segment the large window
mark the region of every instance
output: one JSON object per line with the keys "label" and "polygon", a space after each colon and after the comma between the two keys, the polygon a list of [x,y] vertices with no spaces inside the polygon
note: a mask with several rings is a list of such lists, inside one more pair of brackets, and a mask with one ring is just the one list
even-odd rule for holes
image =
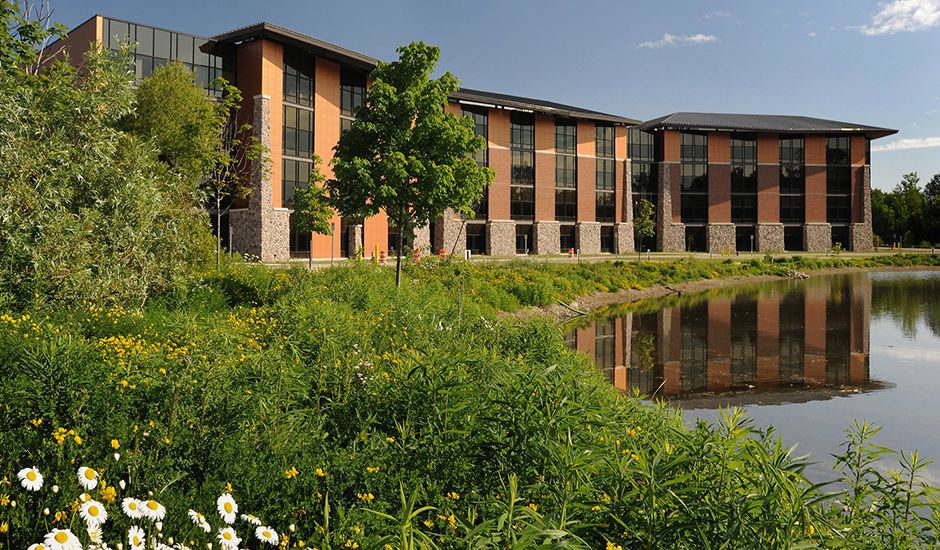
{"label": "large window", "polygon": [[683,223],[703,224],[708,222],[708,185],[707,162],[707,136],[703,134],[682,133],[680,139],[681,183],[681,218]]}
{"label": "large window", "polygon": [[205,38],[156,28],[103,17],[102,30],[106,47],[115,51],[119,50],[123,42],[136,43],[137,47],[130,52],[137,80],[151,76],[153,70],[172,61],[178,61],[194,72],[196,83],[208,89],[211,94],[219,95],[222,90],[212,89],[210,85],[217,77],[222,77],[231,82],[235,81],[235,60],[233,56],[224,57],[208,53],[209,40]]}
{"label": "large window", "polygon": [[781,135],[779,139],[779,156],[780,222],[785,225],[784,232],[784,245],[786,250],[799,250],[803,249],[802,238],[802,226],[805,222],[805,144],[803,136]]}
{"label": "large window", "polygon": [[562,222],[577,222],[577,150],[576,133],[577,127],[574,121],[563,119],[556,119],[555,136],[555,220]]}
{"label": "large window", "polygon": [[314,99],[315,59],[287,49],[284,53],[284,77],[283,86],[284,102],[308,107],[312,107]]}
{"label": "large window", "polygon": [[534,164],[535,159],[534,140],[534,116],[530,114],[513,112],[510,119],[511,141],[511,166],[510,217],[514,220],[530,220],[534,218],[535,169]]}
{"label": "large window", "polygon": [[847,136],[827,137],[826,157],[827,189],[827,221],[831,224],[848,224],[851,220],[850,198],[851,188],[851,138]]}
{"label": "large window", "polygon": [[[290,207],[294,194],[294,187],[306,188],[310,181],[310,175],[313,168],[314,138],[314,113],[313,108],[315,59],[287,49],[284,54],[283,89],[284,98],[282,134],[282,202],[284,207]],[[291,243],[301,243],[305,240],[297,236],[291,236]]]}
{"label": "large window", "polygon": [[[462,110],[462,116],[471,118],[474,123],[474,133],[488,141],[488,110],[484,107],[472,107],[464,106]],[[473,203],[472,208],[475,214],[474,219],[485,221],[488,217],[488,188],[484,188],[481,198]],[[484,167],[488,166],[488,149],[484,147],[470,155],[476,162],[479,167]]]}
{"label": "large window", "polygon": [[757,143],[756,136],[750,135],[732,135],[731,140],[731,219],[732,223],[756,223],[757,219]]}
{"label": "large window", "polygon": [[[628,129],[628,156],[631,162],[631,173],[633,212],[634,218],[639,215],[641,201],[646,200],[653,206],[653,222],[656,222],[656,206],[658,202],[658,176],[654,136],[650,133],[635,129]],[[634,239],[637,250],[655,249],[656,236],[638,236]]]}
{"label": "large window", "polygon": [[355,117],[356,111],[362,105],[366,87],[366,74],[346,67],[342,67],[340,75],[340,110],[341,134],[350,128]]}
{"label": "large window", "polygon": [[615,150],[614,127],[598,125],[595,129],[596,163],[596,205],[595,214],[597,222],[606,223],[615,223],[615,197],[616,193],[615,170]]}

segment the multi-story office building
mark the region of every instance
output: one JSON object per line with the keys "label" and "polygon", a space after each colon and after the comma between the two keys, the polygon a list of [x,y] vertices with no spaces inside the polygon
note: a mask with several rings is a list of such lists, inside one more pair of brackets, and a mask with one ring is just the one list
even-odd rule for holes
{"label": "multi-story office building", "polygon": [[[634,252],[633,202],[645,197],[656,206],[657,235],[639,246],[668,251],[716,249],[729,246],[746,251],[753,240],[754,251],[793,249],[823,250],[836,240],[848,249],[871,249],[868,142],[895,131],[790,117],[743,117],[735,115],[674,115],[642,124],[639,120],[523,97],[463,89],[451,95],[447,111],[474,119],[477,132],[487,138],[488,148],[475,156],[478,163],[496,169],[496,179],[477,204],[475,217],[467,220],[448,213],[418,231],[411,247],[502,256],[564,253],[573,248],[585,254]],[[382,214],[361,221],[334,216],[332,236],[293,234],[289,222],[293,188],[309,184],[315,154],[325,161],[319,168],[329,178],[333,147],[363,101],[375,59],[266,22],[207,38],[96,15],[69,33],[69,38],[49,48],[67,50],[74,61],[94,42],[115,50],[123,39],[138,44],[133,54],[138,79],[148,77],[155,68],[175,60],[187,64],[206,87],[219,75],[238,86],[244,98],[240,116],[253,126],[255,135],[270,151],[271,168],[253,181],[253,193],[230,208],[219,229],[229,248],[270,261],[285,261],[292,257],[329,258],[392,248],[396,231]],[[781,127],[781,121],[800,122]]]}

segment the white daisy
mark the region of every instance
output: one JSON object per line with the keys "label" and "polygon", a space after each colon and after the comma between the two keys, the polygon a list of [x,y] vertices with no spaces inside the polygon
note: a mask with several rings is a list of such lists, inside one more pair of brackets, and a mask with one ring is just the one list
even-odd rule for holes
{"label": "white daisy", "polygon": [[231,524],[235,522],[237,516],[238,506],[234,499],[230,493],[223,493],[217,500],[217,505],[218,511],[222,518],[226,523]]}
{"label": "white daisy", "polygon": [[166,514],[166,508],[161,504],[156,501],[151,499],[143,503],[141,507],[144,516],[154,522],[162,521]]}
{"label": "white daisy", "polygon": [[139,526],[132,526],[128,532],[128,541],[132,549],[133,550],[143,550],[145,546],[145,533]]}
{"label": "white daisy", "polygon": [[30,546],[29,546],[27,550],[48,550],[45,545],[44,545],[40,543],[36,543]]}
{"label": "white daisy", "polygon": [[87,530],[88,535],[91,542],[95,544],[101,544],[103,538],[101,526],[99,523],[94,523],[96,524],[89,523]]}
{"label": "white daisy", "polygon": [[32,491],[37,491],[43,486],[43,477],[36,467],[29,468],[25,468],[18,472],[18,477],[20,480],[22,486],[26,489]]}
{"label": "white daisy", "polygon": [[194,510],[190,509],[188,512],[188,514],[194,524],[199,527],[202,528],[204,532],[209,533],[211,528],[205,517],[200,513],[199,513]]}
{"label": "white daisy", "polygon": [[235,531],[232,527],[226,527],[219,530],[218,538],[223,547],[228,548],[236,548],[240,543],[242,539],[238,537]]}
{"label": "white daisy", "polygon": [[269,527],[265,526],[258,526],[255,531],[255,536],[261,541],[266,542],[273,545],[277,545],[279,541],[278,535],[275,530]]}
{"label": "white daisy", "polygon": [[132,519],[140,519],[144,517],[143,508],[143,503],[138,499],[131,497],[123,498],[122,505],[122,509],[125,514]]}
{"label": "white daisy", "polygon": [[257,526],[261,526],[261,520],[255,516],[251,514],[241,514],[241,519],[253,525]]}
{"label": "white daisy", "polygon": [[44,543],[49,550],[82,550],[82,544],[76,535],[67,529],[54,529],[45,536]]}
{"label": "white daisy", "polygon": [[108,516],[107,512],[102,504],[92,499],[90,499],[80,506],[80,514],[83,520],[87,523],[89,527],[98,526],[106,522]]}
{"label": "white daisy", "polygon": [[97,472],[94,468],[84,467],[85,466],[79,468],[78,473],[78,479],[81,485],[87,490],[94,490],[97,486],[99,477]]}

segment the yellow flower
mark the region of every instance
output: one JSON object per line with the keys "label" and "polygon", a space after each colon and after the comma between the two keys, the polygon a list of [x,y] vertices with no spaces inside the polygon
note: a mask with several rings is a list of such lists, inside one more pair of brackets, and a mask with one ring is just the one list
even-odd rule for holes
{"label": "yellow flower", "polygon": [[318,468],[315,470],[315,474],[320,477],[324,477],[325,475],[324,471],[320,468]]}
{"label": "yellow flower", "polygon": [[116,450],[120,449],[120,445],[117,439],[112,439],[111,442],[111,447]]}

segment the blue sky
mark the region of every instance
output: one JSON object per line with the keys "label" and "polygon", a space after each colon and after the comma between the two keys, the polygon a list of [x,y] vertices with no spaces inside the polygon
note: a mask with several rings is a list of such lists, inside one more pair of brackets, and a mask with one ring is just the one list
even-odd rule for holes
{"label": "blue sky", "polygon": [[265,20],[382,60],[395,60],[397,47],[419,39],[442,49],[438,70],[453,72],[466,87],[554,101],[646,121],[678,111],[799,115],[898,129],[900,133],[873,142],[872,187],[891,190],[906,173],[917,172],[923,185],[940,171],[940,0],[854,0],[850,2],[793,0],[787,2],[715,1],[615,1],[548,2],[505,0],[462,2],[411,0],[401,2],[280,0],[264,2],[241,0],[49,0],[54,20],[71,29],[98,14],[207,37]]}

